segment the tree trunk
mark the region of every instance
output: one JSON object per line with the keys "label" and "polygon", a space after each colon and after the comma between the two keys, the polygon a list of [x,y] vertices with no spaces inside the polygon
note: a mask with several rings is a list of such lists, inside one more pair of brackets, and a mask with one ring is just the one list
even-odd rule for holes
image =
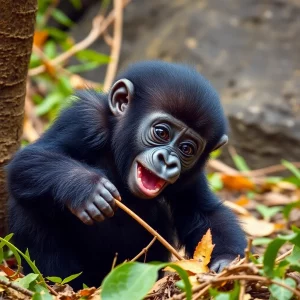
{"label": "tree trunk", "polygon": [[4,168],[14,152],[19,148],[23,124],[24,102],[26,89],[26,80],[34,33],[35,17],[37,9],[37,0],[0,0],[0,236],[5,235],[5,216],[7,197]]}

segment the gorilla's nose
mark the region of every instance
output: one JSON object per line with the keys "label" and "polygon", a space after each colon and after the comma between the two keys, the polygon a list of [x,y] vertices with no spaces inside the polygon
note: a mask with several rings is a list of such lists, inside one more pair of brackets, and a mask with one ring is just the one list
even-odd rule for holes
{"label": "gorilla's nose", "polygon": [[181,170],[181,164],[179,159],[175,152],[171,152],[171,153],[166,149],[160,149],[155,152],[153,157],[154,163],[156,169],[159,173],[162,178],[171,183],[174,183],[178,178],[180,174]]}

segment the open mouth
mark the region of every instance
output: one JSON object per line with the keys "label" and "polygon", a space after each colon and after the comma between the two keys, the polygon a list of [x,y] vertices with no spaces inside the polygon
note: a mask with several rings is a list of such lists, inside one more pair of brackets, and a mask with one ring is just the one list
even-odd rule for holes
{"label": "open mouth", "polygon": [[142,192],[149,196],[153,196],[159,193],[163,188],[166,183],[166,181],[160,178],[152,172],[151,171],[147,169],[139,163],[137,163],[137,182]]}

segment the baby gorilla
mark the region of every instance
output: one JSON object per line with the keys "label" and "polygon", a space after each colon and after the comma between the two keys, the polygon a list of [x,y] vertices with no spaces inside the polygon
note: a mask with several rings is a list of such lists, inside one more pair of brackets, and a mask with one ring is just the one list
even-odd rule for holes
{"label": "baby gorilla", "polygon": [[[214,247],[211,267],[218,272],[238,255],[243,255],[246,245],[245,236],[232,212],[221,203],[210,190],[205,176],[204,167],[210,153],[227,142],[225,117],[217,94],[208,81],[193,69],[183,65],[155,61],[138,63],[132,66],[117,79],[108,95],[91,90],[78,93],[76,101],[61,113],[57,120],[39,140],[18,152],[8,167],[8,185],[10,194],[9,209],[9,224],[16,246],[22,250],[29,249],[31,257],[44,275],[65,277],[83,270],[82,275],[70,284],[79,289],[82,283],[92,286],[99,286],[104,276],[110,271],[113,258],[117,252],[119,262],[133,258],[153,237],[126,213],[116,209],[115,199],[120,199],[175,246],[185,246],[187,256],[192,256],[195,247],[209,227],[212,232]],[[168,261],[169,251],[156,241],[147,254],[147,261]],[[25,265],[25,272],[30,272],[29,266]]]}

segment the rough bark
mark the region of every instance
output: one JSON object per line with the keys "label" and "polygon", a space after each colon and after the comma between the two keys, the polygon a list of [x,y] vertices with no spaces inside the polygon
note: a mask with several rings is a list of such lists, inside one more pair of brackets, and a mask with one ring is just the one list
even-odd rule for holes
{"label": "rough bark", "polygon": [[20,0],[16,1],[10,0],[0,0],[0,236],[5,233],[5,212],[7,197],[4,168],[14,152],[19,148],[23,124],[24,102],[26,90],[26,80],[28,67],[32,46],[36,13],[37,9],[37,0]]}

